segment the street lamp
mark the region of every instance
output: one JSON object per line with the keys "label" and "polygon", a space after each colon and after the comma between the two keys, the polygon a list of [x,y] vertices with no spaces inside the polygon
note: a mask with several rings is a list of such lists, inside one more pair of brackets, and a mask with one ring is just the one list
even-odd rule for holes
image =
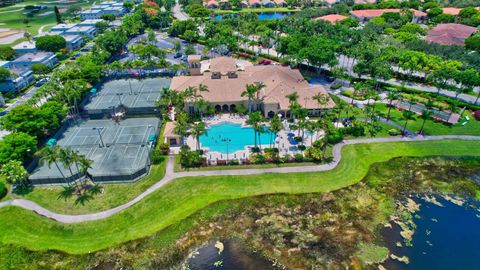
{"label": "street lamp", "polygon": [[101,134],[101,130],[105,129],[102,127],[93,127],[92,130],[96,130],[98,133],[101,143],[101,147],[105,147],[105,145],[103,141],[102,135]]}
{"label": "street lamp", "polygon": [[226,142],[227,158],[227,164],[228,166],[229,158],[229,152],[228,143],[231,142],[231,139],[227,138],[223,138],[222,141],[225,142]]}

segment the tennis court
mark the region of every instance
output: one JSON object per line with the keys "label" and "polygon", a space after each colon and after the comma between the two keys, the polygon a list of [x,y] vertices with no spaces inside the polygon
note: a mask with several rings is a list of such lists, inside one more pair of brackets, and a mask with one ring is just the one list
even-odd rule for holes
{"label": "tennis court", "polygon": [[130,79],[113,80],[104,83],[98,91],[93,94],[88,104],[83,107],[90,114],[94,114],[109,111],[120,106],[125,108],[126,112],[147,113],[153,112],[156,108],[155,101],[160,98],[162,89],[170,85],[171,78],[163,78]]}
{"label": "tennis court", "polygon": [[[62,147],[71,148],[77,151],[93,161],[92,168],[88,171],[95,182],[103,182],[132,181],[143,175],[148,171],[149,155],[151,147],[150,137],[158,134],[160,123],[160,119],[152,117],[153,118],[129,118],[117,123],[111,120],[84,120],[73,126],[70,126],[58,139],[57,144]],[[80,176],[75,165],[68,168],[59,163],[61,173],[53,163],[50,167],[40,164],[32,173],[30,180],[35,184],[51,184],[64,182],[64,176],[70,181],[75,179]]]}
{"label": "tennis court", "polygon": [[[456,124],[458,121],[460,117],[458,114],[454,113],[453,114],[449,112],[443,111],[436,108],[431,108],[430,110],[432,113],[432,118],[441,121],[451,124]],[[396,104],[397,107],[404,110],[409,110],[417,114],[417,115],[421,115],[424,110],[427,110],[427,108],[424,104],[420,103],[411,103],[403,101],[398,101]]]}

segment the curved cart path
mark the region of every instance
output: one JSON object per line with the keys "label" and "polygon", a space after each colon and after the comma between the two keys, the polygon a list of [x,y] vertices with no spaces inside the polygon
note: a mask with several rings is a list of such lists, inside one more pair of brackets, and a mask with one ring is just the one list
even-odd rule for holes
{"label": "curved cart path", "polygon": [[337,166],[341,159],[341,151],[344,145],[351,144],[374,143],[381,143],[405,141],[425,141],[454,139],[463,140],[480,140],[480,136],[456,135],[446,135],[442,136],[419,136],[410,138],[406,137],[382,138],[372,138],[349,140],[345,140],[344,142],[337,144],[333,147],[333,161],[327,164],[307,166],[301,166],[274,168],[256,169],[220,170],[199,171],[189,172],[173,172],[174,157],[169,155],[166,173],[163,179],[153,185],[134,199],[126,203],[111,209],[96,213],[77,215],[69,215],[56,213],[44,208],[32,201],[21,199],[14,199],[6,201],[0,203],[0,207],[11,206],[15,206],[30,210],[38,214],[62,223],[76,223],[103,219],[111,216],[135,204],[158,189],[177,178],[192,176],[206,176],[229,175],[247,175],[271,173],[314,172],[332,170]]}

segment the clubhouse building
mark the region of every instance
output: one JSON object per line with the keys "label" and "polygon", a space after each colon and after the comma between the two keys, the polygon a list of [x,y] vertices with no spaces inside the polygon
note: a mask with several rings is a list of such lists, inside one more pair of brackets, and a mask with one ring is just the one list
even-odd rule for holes
{"label": "clubhouse building", "polygon": [[[318,85],[312,86],[304,79],[298,69],[277,65],[257,65],[245,64],[234,58],[228,57],[219,57],[202,62],[199,55],[190,55],[188,61],[190,76],[179,76],[172,79],[170,89],[176,91],[183,91],[190,87],[197,87],[201,84],[209,88],[207,92],[201,92],[201,97],[214,107],[216,111],[225,113],[236,112],[236,107],[241,104],[248,108],[248,97],[241,95],[247,84],[264,83],[265,87],[258,92],[253,104],[253,109],[262,111],[266,117],[272,117],[278,113],[286,117],[290,117],[289,100],[286,96],[296,92],[298,96],[298,103],[309,111],[309,115],[318,115],[323,110],[333,108],[336,104],[329,98],[325,104],[320,104],[313,98],[318,94],[328,95],[326,89]],[[191,114],[197,110],[193,101],[187,101],[184,109]]]}

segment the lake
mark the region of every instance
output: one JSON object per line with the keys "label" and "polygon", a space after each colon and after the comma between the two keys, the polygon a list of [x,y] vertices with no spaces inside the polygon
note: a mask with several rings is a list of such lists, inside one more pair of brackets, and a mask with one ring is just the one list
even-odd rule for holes
{"label": "lake", "polygon": [[189,270],[261,270],[272,270],[274,269],[271,263],[259,255],[248,251],[240,241],[234,239],[230,239],[225,241],[210,242],[204,246],[200,247],[188,260],[187,264]]}
{"label": "lake", "polygon": [[[289,12],[264,12],[262,13],[257,13],[259,21],[260,20],[265,20],[280,19],[291,15],[293,13]],[[224,15],[226,15],[228,14],[219,14],[212,17],[215,19],[222,20]],[[236,14],[234,13],[229,14],[230,15],[236,16]]]}
{"label": "lake", "polygon": [[[425,270],[430,269],[441,270],[464,269],[480,269],[480,218],[479,205],[470,203],[470,207],[466,206],[459,206],[439,197],[437,199],[444,207],[438,206],[427,202],[422,199],[416,201],[421,203],[420,210],[414,220],[417,227],[413,236],[412,242],[413,246],[409,247],[405,246],[399,232],[400,228],[395,223],[393,229],[386,228],[383,232],[385,242],[392,253],[398,256],[407,256],[411,262],[408,264],[392,260],[388,260],[384,265],[387,269],[406,269]],[[404,247],[397,247],[395,242],[401,242]]]}

